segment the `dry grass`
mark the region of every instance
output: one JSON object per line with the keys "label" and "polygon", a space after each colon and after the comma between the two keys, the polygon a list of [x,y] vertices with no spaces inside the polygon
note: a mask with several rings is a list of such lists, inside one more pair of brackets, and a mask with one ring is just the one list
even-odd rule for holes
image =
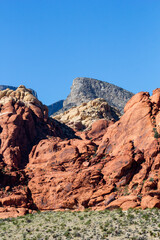
{"label": "dry grass", "polygon": [[72,239],[79,239],[90,240],[92,239],[99,240],[103,239],[114,240],[118,239],[119,240],[125,239],[130,240],[143,240],[160,239],[160,210],[158,209],[136,210],[130,209],[127,211],[116,210],[112,211],[100,211],[68,212],[47,212],[32,214],[27,215],[22,217],[6,219],[0,219],[0,239],[3,240],[7,239],[14,240],[26,240],[24,239],[31,240],[46,240],[55,239],[59,240]]}

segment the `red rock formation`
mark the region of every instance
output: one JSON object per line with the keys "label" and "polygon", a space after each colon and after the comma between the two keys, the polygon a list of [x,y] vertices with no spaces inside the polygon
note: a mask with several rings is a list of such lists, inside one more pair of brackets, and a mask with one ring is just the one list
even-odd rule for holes
{"label": "red rock formation", "polygon": [[22,102],[16,102],[12,101],[1,106],[0,118],[1,134],[0,177],[1,181],[0,190],[0,217],[17,216],[36,209],[43,210],[63,210],[67,209],[76,210],[82,210],[89,207],[92,209],[111,209],[120,207],[125,210],[131,207],[140,207],[144,208],[160,207],[160,145],[159,141],[160,127],[160,89],[156,89],[150,98],[149,93],[142,92],[132,97],[125,107],[125,112],[121,119],[115,123],[110,122],[106,120],[100,120],[94,123],[90,131],[80,132],[76,133],[77,137],[73,137],[73,132],[68,128],[48,118],[44,112],[44,108],[37,105],[27,106]]}
{"label": "red rock formation", "polygon": [[47,113],[47,108],[37,100],[33,102],[24,101],[26,98],[27,94],[22,94],[26,97],[20,100],[15,98],[15,94],[19,93],[18,95],[19,99],[23,92],[28,93],[28,90],[21,86],[17,91],[13,92],[14,96],[9,98],[6,90],[2,91],[1,95],[3,96],[0,101],[0,217],[15,216],[26,212],[30,209],[37,209],[32,199],[32,194],[28,186],[28,177],[26,176],[25,169],[26,165],[29,161],[29,153],[35,148],[38,143],[42,139],[56,138],[56,141],[63,138],[68,137],[73,135],[73,131],[70,130],[68,134],[68,128],[59,123],[54,120],[48,118]]}

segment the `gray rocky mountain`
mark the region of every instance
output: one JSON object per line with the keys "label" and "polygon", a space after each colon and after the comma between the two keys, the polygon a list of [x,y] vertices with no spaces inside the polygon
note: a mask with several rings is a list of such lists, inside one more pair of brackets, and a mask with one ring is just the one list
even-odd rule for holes
{"label": "gray rocky mountain", "polygon": [[[15,91],[17,88],[17,87],[6,85],[0,85],[0,90],[4,90],[8,88]],[[37,98],[38,98],[37,94],[35,90],[29,88],[32,92],[33,95]]]}
{"label": "gray rocky mountain", "polygon": [[58,112],[54,113],[54,116],[63,112],[69,109],[74,106],[78,106],[85,102],[88,102],[94,99],[98,98],[102,98],[106,100],[110,106],[112,106],[118,108],[122,114],[125,105],[130,98],[134,95],[133,93],[126,90],[110,83],[90,78],[81,77],[79,78],[75,78],[71,87],[71,91],[67,98],[63,103],[63,108],[58,111]]}
{"label": "gray rocky mountain", "polygon": [[60,101],[54,103],[48,106],[46,107],[48,107],[49,115],[51,115],[56,112],[57,112],[61,109],[63,108],[63,104],[64,100],[60,100]]}
{"label": "gray rocky mountain", "polygon": [[[63,112],[73,107],[74,106],[79,106],[83,103],[86,102],[86,103],[97,98],[102,98],[106,100],[110,106],[111,106],[115,107],[119,109],[122,114],[123,112],[124,107],[127,102],[134,94],[124,89],[109,83],[102,81],[90,78],[81,77],[79,78],[75,78],[71,87],[71,91],[66,100],[61,100],[52,104],[48,106],[49,111],[49,115],[53,115],[54,116]],[[18,89],[16,87],[5,85],[0,85],[0,90],[3,90],[7,88],[14,90]],[[31,89],[34,96],[37,97],[37,92],[32,89]]]}
{"label": "gray rocky mountain", "polygon": [[17,88],[17,87],[10,86],[6,85],[0,85],[0,90],[4,90],[8,88],[15,91]]}

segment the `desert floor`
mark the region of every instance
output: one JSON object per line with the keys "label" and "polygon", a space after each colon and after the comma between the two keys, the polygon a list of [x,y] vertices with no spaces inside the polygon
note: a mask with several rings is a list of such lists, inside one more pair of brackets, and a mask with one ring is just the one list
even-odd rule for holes
{"label": "desert floor", "polygon": [[81,239],[88,240],[92,239],[99,240],[103,239],[114,240],[118,239],[119,240],[125,239],[130,240],[143,240],[160,239],[160,209],[149,209],[145,210],[135,209],[130,209],[127,211],[118,210],[108,211],[109,210],[101,211],[95,211],[73,212],[69,211],[61,212],[40,212],[33,214],[29,214],[25,216],[21,217],[5,219],[0,219],[0,240],[10,239],[11,240],[46,240],[55,239],[59,240],[72,239]]}

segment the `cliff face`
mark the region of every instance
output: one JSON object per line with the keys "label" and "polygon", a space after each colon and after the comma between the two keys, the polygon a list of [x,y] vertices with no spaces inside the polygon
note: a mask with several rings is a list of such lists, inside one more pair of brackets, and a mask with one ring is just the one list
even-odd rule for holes
{"label": "cliff face", "polygon": [[29,155],[32,149],[43,139],[55,138],[58,143],[58,139],[70,138],[74,137],[74,131],[52,119],[48,118],[48,108],[40,102],[32,93],[30,89],[27,89],[23,86],[21,86],[14,91],[10,89],[6,89],[0,92],[0,217],[8,217],[22,215],[26,213],[29,209],[37,209],[37,208],[33,201],[30,190],[28,187],[28,177],[26,176],[25,169],[29,161]]}
{"label": "cliff face", "polygon": [[118,108],[122,113],[124,108],[124,107],[127,102],[134,94],[130,92],[112,84],[94,79],[88,78],[77,78],[73,80],[73,82],[70,93],[66,100],[64,101],[63,106],[66,110],[72,106],[77,106],[81,104],[82,103],[87,102],[96,98],[102,98],[106,100],[110,106],[112,106]]}
{"label": "cliff face", "polygon": [[47,106],[49,111],[49,116],[56,112],[57,112],[61,109],[63,108],[63,104],[64,100],[61,100],[59,101]]}
{"label": "cliff face", "polygon": [[[26,169],[30,177],[29,186],[34,202],[39,209],[70,209],[74,210],[78,209],[82,210],[88,207],[95,209],[110,209],[120,207],[124,209],[132,207],[160,207],[160,158],[159,135],[160,131],[159,126],[160,116],[160,90],[158,89],[154,92],[151,98],[148,93],[142,92],[134,96],[127,104],[125,108],[125,114],[115,123],[110,123],[109,121],[102,119],[94,123],[91,130],[87,132],[76,132],[82,139],[76,139],[61,141],[57,144],[53,141],[44,140],[39,143],[34,151],[30,155],[30,160]],[[41,170],[46,166],[44,171]]]}
{"label": "cliff face", "polygon": [[88,207],[94,210],[119,208],[126,209],[133,207],[149,208],[156,207],[160,208],[160,93],[160,89],[156,89],[151,97],[147,92],[139,93],[132,97],[126,105],[124,111],[124,115],[115,123],[111,120],[101,119],[93,123],[91,129],[85,132],[77,131],[75,135],[73,130],[55,120],[48,118],[47,111],[44,105],[34,98],[29,91],[22,86],[15,92],[1,92],[0,105],[0,217],[6,217],[22,215],[35,210],[83,210]]}

